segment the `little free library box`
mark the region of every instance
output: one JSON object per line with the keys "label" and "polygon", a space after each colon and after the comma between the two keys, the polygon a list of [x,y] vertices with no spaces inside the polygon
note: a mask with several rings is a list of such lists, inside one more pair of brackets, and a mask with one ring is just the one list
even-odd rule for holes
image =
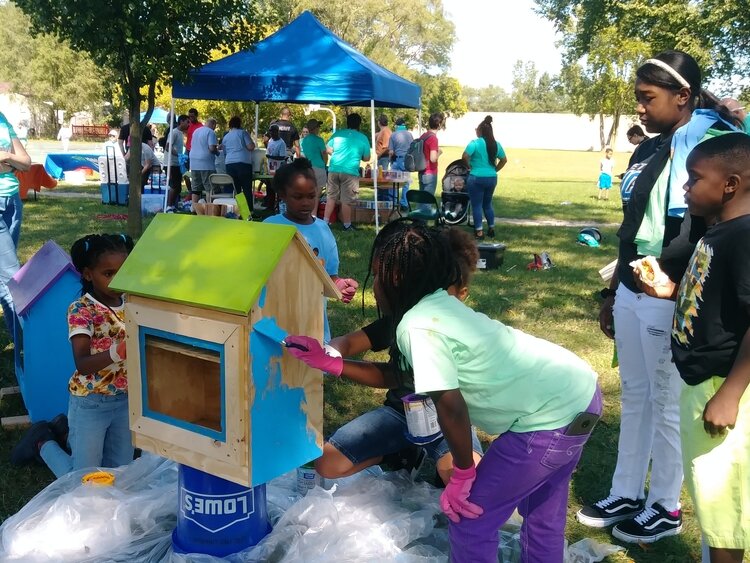
{"label": "little free library box", "polygon": [[111,283],[112,288],[126,293],[127,362],[129,385],[130,424],[135,446],[245,486],[258,486],[319,456],[322,452],[323,400],[322,374],[285,353],[281,344],[252,329],[256,322],[273,323],[288,333],[309,335],[323,339],[323,300],[340,294],[304,239],[292,227],[178,214],[157,214]]}

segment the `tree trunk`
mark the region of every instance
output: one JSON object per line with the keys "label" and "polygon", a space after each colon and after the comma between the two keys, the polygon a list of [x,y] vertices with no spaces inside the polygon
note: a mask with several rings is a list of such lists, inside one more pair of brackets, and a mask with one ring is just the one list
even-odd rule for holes
{"label": "tree trunk", "polygon": [[604,123],[604,114],[600,112],[599,117],[599,126],[600,146],[600,150],[603,150],[605,147]]}
{"label": "tree trunk", "polygon": [[141,143],[142,136],[140,120],[140,89],[138,84],[129,84],[130,89],[129,94],[130,145],[130,151],[129,161],[130,165],[129,178],[128,234],[136,241],[142,233],[141,198],[141,156],[142,152]]}
{"label": "tree trunk", "polygon": [[619,127],[620,117],[620,111],[615,111],[612,117],[613,119],[612,124],[609,131],[607,141],[607,146],[613,147],[613,143],[616,138],[617,132]]}

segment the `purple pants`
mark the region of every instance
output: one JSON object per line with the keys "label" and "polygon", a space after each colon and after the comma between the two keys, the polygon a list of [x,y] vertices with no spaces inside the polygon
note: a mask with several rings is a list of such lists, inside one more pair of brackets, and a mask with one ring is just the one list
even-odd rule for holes
{"label": "purple pants", "polygon": [[[521,530],[521,561],[531,563],[559,563],[563,561],[564,533],[570,480],[589,435],[565,436],[566,427],[555,430],[524,433],[507,432],[493,441],[477,468],[477,477],[468,499],[484,508],[484,513],[476,519],[461,518],[458,524],[449,523],[452,563],[467,563],[496,562],[499,542],[498,531],[517,507],[524,520]],[[601,392],[598,386],[586,412],[601,414],[602,404]]]}

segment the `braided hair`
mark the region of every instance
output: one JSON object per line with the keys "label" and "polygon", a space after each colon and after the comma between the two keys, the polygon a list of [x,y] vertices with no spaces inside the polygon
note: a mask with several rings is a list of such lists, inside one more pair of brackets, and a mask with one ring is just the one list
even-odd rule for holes
{"label": "braided hair", "polygon": [[[405,314],[424,297],[440,289],[446,289],[460,280],[460,271],[446,238],[440,235],[439,231],[424,224],[406,219],[402,219],[390,223],[379,233],[374,242],[370,258],[368,271],[373,273],[382,291],[383,298],[387,301],[392,319],[392,342],[390,350],[391,361],[397,373],[403,373],[403,357],[396,343],[396,329]],[[365,287],[370,276],[368,272]]]}
{"label": "braided hair", "polygon": [[273,181],[273,187],[277,194],[281,196],[286,195],[287,188],[292,185],[298,175],[302,175],[307,179],[315,182],[317,181],[313,170],[311,161],[306,158],[297,158],[290,163],[282,165],[275,173]]}
{"label": "braided hair", "polygon": [[122,233],[117,234],[89,234],[74,242],[70,251],[72,262],[76,269],[81,275],[81,280],[82,288],[81,295],[92,292],[94,288],[92,283],[84,278],[82,274],[85,268],[94,268],[101,256],[108,252],[122,253],[129,254],[134,247],[134,243],[131,237]]}

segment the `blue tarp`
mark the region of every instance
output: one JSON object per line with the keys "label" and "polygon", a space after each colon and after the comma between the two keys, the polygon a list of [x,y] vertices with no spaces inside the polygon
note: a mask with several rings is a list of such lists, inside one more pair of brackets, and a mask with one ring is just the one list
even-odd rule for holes
{"label": "blue tarp", "polygon": [[174,80],[173,85],[173,96],[177,98],[240,101],[269,101],[289,103],[327,103],[340,105],[369,106],[372,99],[378,107],[405,107],[418,108],[420,104],[420,87],[402,78],[371,61],[325,27],[309,12],[304,12],[288,25],[256,44],[252,50],[245,50],[207,64],[190,72],[190,78],[184,83]]}
{"label": "blue tarp", "polygon": [[44,166],[48,174],[55,179],[60,180],[64,177],[64,172],[75,170],[79,168],[89,168],[95,171],[99,170],[98,161],[100,154],[96,153],[57,153],[47,155]]}
{"label": "blue tarp", "polygon": [[[150,119],[148,123],[163,124],[169,123],[167,118],[168,112],[161,108],[156,107],[154,109]],[[146,114],[146,111],[140,113],[140,120],[142,121]]]}

